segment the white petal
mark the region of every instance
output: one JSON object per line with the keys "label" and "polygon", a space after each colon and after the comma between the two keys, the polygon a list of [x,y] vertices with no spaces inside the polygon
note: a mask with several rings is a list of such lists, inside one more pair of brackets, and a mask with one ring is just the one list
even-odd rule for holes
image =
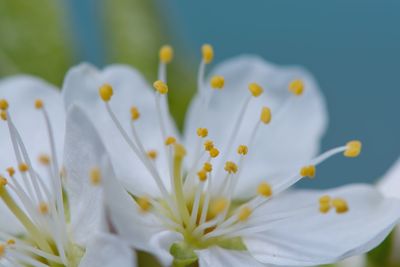
{"label": "white petal", "polygon": [[163,231],[156,234],[151,238],[150,243],[151,248],[149,252],[154,254],[158,259],[160,263],[164,266],[171,266],[173,259],[173,258],[169,251],[172,244],[183,240],[183,238],[181,234],[176,232],[170,231]]}
{"label": "white petal", "polygon": [[400,157],[396,162],[384,176],[378,183],[378,187],[386,196],[391,197],[400,198]]}
{"label": "white petal", "polygon": [[[339,261],[347,257],[363,253],[377,246],[389,233],[400,217],[400,202],[395,199],[385,198],[371,186],[365,185],[352,185],[329,191],[304,191],[282,195],[254,212],[252,220],[267,219],[278,211],[285,212],[294,212],[300,210],[300,212],[277,223],[268,230],[254,234],[249,234],[243,238],[250,253],[261,262],[280,265],[302,266],[325,264]],[[325,194],[346,199],[350,210],[344,214],[336,214],[333,210],[327,214],[321,214],[318,210],[318,198]],[[302,211],[303,207],[311,207]]]}
{"label": "white petal", "polygon": [[[224,158],[224,153],[234,125],[239,116],[239,112],[249,95],[248,84],[254,81],[264,87],[264,94],[256,99],[252,99],[244,118],[228,158],[233,159],[237,158],[236,149],[239,144],[249,144],[251,134],[260,116],[262,106],[269,106],[272,110],[272,123],[268,125],[261,125],[258,133],[250,149],[241,175],[246,178],[239,181],[237,192],[242,197],[248,196],[255,190],[255,185],[264,179],[280,179],[293,173],[293,169],[312,158],[319,150],[319,144],[327,123],[327,114],[324,100],[312,75],[300,67],[282,67],[267,62],[260,58],[253,56],[242,56],[223,63],[212,71],[213,75],[221,75],[225,77],[225,88],[221,91],[213,92],[210,105],[207,109],[201,105],[201,99],[198,95],[192,103],[186,119],[185,132],[186,146],[193,147],[197,144],[196,127],[205,127],[209,128],[209,136],[222,151],[216,162]],[[302,96],[296,97],[290,94],[288,90],[289,83],[295,79],[302,79],[305,85],[305,91]],[[273,117],[290,97],[293,102],[276,122]],[[205,118],[202,126],[200,119],[201,115]]]}
{"label": "white petal", "polygon": [[364,255],[357,255],[359,256],[354,256],[347,259],[337,264],[336,265],[336,266],[341,267],[365,267],[366,265],[366,256]]}
{"label": "white petal", "polygon": [[113,175],[111,167],[106,165],[108,163],[105,159],[107,153],[94,127],[83,111],[78,107],[74,105],[70,109],[67,115],[65,144],[64,153],[64,164],[66,175],[65,185],[67,190],[71,216],[71,226],[75,241],[80,244],[85,244],[91,238],[94,233],[101,230],[103,221],[103,191],[101,186],[92,185],[90,181],[90,173],[93,168],[100,168],[102,176]]}
{"label": "white petal", "polygon": [[[5,98],[9,103],[9,112],[22,138],[32,162],[34,169],[40,174],[47,178],[47,170],[38,164],[37,157],[43,153],[50,155],[51,153],[48,134],[44,118],[40,111],[35,109],[34,105],[35,99],[42,99],[48,112],[54,133],[55,142],[58,160],[61,160],[63,139],[64,139],[64,111],[62,107],[61,96],[57,88],[37,78],[26,76],[15,76],[0,81],[0,99]],[[17,163],[11,142],[7,125],[3,120],[0,124],[0,164],[2,169],[11,166],[16,167]]]}
{"label": "white petal", "polygon": [[[154,149],[158,150],[157,166],[161,174],[162,179],[169,181],[168,172],[163,142],[160,129],[155,102],[154,91],[137,71],[128,66],[118,65],[112,65],[101,71],[88,64],[81,64],[71,69],[66,76],[63,88],[64,103],[67,109],[72,103],[79,103],[89,114],[109,151],[112,163],[115,168],[117,177],[125,184],[129,184],[129,188],[136,194],[148,193],[157,194],[158,190],[149,173],[137,157],[130,149],[113,123],[106,111],[105,105],[98,95],[98,88],[105,83],[111,84],[114,89],[114,95],[111,101],[110,105],[127,133],[131,133],[130,121],[130,110],[132,106],[137,106],[141,115],[140,119],[135,123],[137,131],[146,150]],[[167,119],[167,129],[168,135],[176,135],[177,132],[169,115],[164,114]]]}
{"label": "white petal", "polygon": [[265,267],[266,265],[259,262],[247,252],[223,249],[215,246],[216,247],[212,247],[202,250],[196,250],[196,255],[197,253],[199,263],[199,267],[224,267],[228,266],[237,267],[246,267],[250,266],[255,267]]}
{"label": "white petal", "polygon": [[133,250],[122,241],[116,237],[112,235],[106,234],[98,234],[89,242],[86,248],[86,252],[79,265],[79,267],[93,267],[97,266],[108,267],[136,267],[136,256]]}

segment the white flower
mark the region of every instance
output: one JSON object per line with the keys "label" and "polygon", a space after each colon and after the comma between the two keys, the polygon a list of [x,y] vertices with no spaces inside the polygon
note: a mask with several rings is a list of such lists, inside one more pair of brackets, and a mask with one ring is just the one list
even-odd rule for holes
{"label": "white flower", "polygon": [[[298,191],[282,192],[305,176],[314,178],[317,164],[336,154],[343,153],[350,158],[360,154],[361,142],[353,141],[315,157],[327,122],[324,101],[312,76],[300,67],[281,67],[268,63],[257,57],[245,56],[230,60],[216,68],[208,79],[204,80],[205,66],[213,60],[212,46],[205,45],[202,49],[203,57],[199,70],[199,90],[188,112],[183,139],[179,137],[169,113],[167,104],[166,65],[172,58],[171,47],[163,47],[160,52],[159,80],[154,83],[155,92],[136,71],[126,66],[115,65],[100,71],[87,64],[78,65],[67,74],[63,88],[64,99],[70,121],[80,121],[82,129],[91,128],[92,120],[99,134],[83,135],[82,149],[86,154],[106,155],[101,160],[100,171],[106,173],[104,181],[106,204],[110,221],[120,235],[135,247],[156,254],[165,265],[174,264],[183,266],[197,260],[200,266],[260,266],[273,265],[300,266],[330,263],[369,250],[381,242],[390,231],[400,216],[399,201],[385,198],[368,185],[352,185],[328,191]],[[82,175],[91,167],[76,153],[72,166],[82,164]]]}
{"label": "white flower", "polygon": [[[89,173],[80,177],[73,175],[73,170],[66,178],[66,194],[64,194],[61,179],[62,172],[59,164],[63,150],[65,117],[60,92],[52,86],[36,78],[25,76],[17,76],[0,81],[0,113],[2,120],[0,127],[0,208],[1,212],[0,223],[0,266],[67,267],[122,266],[133,266],[133,256],[131,250],[115,236],[101,232],[102,222],[102,188],[90,185]],[[66,137],[67,142],[77,134],[85,134],[71,122],[68,127]],[[66,153],[71,155],[69,147],[65,147]]]}

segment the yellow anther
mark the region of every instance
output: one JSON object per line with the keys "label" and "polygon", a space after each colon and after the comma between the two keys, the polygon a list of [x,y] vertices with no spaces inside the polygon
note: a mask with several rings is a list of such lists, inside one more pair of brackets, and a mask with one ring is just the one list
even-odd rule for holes
{"label": "yellow anther", "polygon": [[244,221],[245,221],[250,217],[252,213],[252,209],[250,207],[246,206],[242,207],[238,215],[238,220],[243,222]]}
{"label": "yellow anther", "polygon": [[140,113],[137,107],[133,106],[130,110],[131,116],[132,121],[135,121],[139,119],[140,117]]}
{"label": "yellow anther", "polygon": [[289,85],[289,91],[293,94],[297,96],[301,95],[303,93],[304,89],[304,84],[302,80],[293,80]]}
{"label": "yellow anther", "polygon": [[206,128],[198,128],[197,131],[197,135],[202,138],[204,138],[208,136],[208,129]]}
{"label": "yellow anther", "polygon": [[96,186],[100,184],[102,179],[101,174],[101,172],[99,168],[92,168],[90,172],[90,181],[92,185]]}
{"label": "yellow anther", "polygon": [[0,244],[0,259],[5,255],[6,247],[4,244]]}
{"label": "yellow anther", "polygon": [[303,177],[314,178],[316,173],[316,169],[314,165],[308,165],[310,166],[306,166],[301,169],[300,174]]}
{"label": "yellow anther", "polygon": [[6,121],[7,119],[7,115],[6,111],[2,110],[0,112],[0,116],[2,120]]}
{"label": "yellow anther", "polygon": [[7,185],[8,184],[8,180],[0,175],[0,188],[1,188]]}
{"label": "yellow anther", "polygon": [[20,163],[22,164],[19,164],[18,168],[20,172],[25,172],[29,170],[29,166],[25,163]]}
{"label": "yellow anther", "polygon": [[213,89],[223,89],[224,85],[224,77],[219,75],[216,75],[211,78],[210,84]]}
{"label": "yellow anther", "polygon": [[214,143],[212,142],[214,141],[208,140],[204,142],[204,147],[206,151],[212,151],[210,150],[214,148]]}
{"label": "yellow anther", "polygon": [[233,162],[231,161],[227,161],[225,164],[225,168],[224,166],[225,171],[226,171],[231,174],[232,173],[236,173],[238,169],[237,165]]}
{"label": "yellow anther", "polygon": [[238,154],[242,155],[246,155],[248,152],[248,147],[245,145],[240,145],[237,150]]}
{"label": "yellow anther", "polygon": [[346,213],[349,209],[348,205],[346,201],[347,200],[345,200],[341,198],[336,198],[332,200],[332,204],[334,208],[335,207],[337,213],[339,214]]}
{"label": "yellow anther", "polygon": [[13,239],[8,239],[7,242],[8,245],[12,245],[16,244],[16,241]]}
{"label": "yellow anther", "polygon": [[100,96],[103,101],[108,102],[111,98],[113,95],[113,89],[111,85],[109,84],[103,84],[99,89],[99,94]]}
{"label": "yellow anther", "polygon": [[0,110],[4,111],[8,109],[9,105],[7,100],[3,99],[0,99]]}
{"label": "yellow anther", "polygon": [[155,160],[157,158],[158,154],[156,150],[149,150],[148,152],[147,150],[147,155],[150,159]]}
{"label": "yellow anther", "polygon": [[140,208],[141,212],[146,212],[150,210],[151,206],[150,199],[148,197],[144,196],[145,197],[141,197],[137,199],[137,203]]}
{"label": "yellow anther", "polygon": [[182,144],[176,143],[174,149],[175,147],[175,157],[179,158],[183,158],[186,154],[186,150],[184,146]]}
{"label": "yellow anther", "polygon": [[322,204],[329,204],[331,201],[331,197],[328,195],[323,195],[325,196],[321,196],[319,199],[319,203]]}
{"label": "yellow anther", "polygon": [[173,48],[171,46],[167,45],[164,45],[160,48],[159,53],[159,59],[162,63],[167,64],[171,62],[173,58],[174,54]]}
{"label": "yellow anther", "polygon": [[153,87],[155,88],[158,93],[163,94],[167,94],[168,92],[168,87],[165,83],[160,80],[158,80],[153,83]]}
{"label": "yellow anther", "polygon": [[352,141],[351,141],[346,144],[346,149],[344,152],[344,156],[348,157],[352,157],[353,158],[358,156],[361,152],[362,147],[362,143],[360,141],[356,140]]}
{"label": "yellow anther", "polygon": [[40,99],[36,99],[34,105],[36,109],[42,109],[44,105],[43,101]]}
{"label": "yellow anther", "polygon": [[259,85],[256,83],[250,83],[248,86],[248,88],[251,93],[254,97],[256,97],[260,96],[263,92],[263,88]]}
{"label": "yellow anther", "polygon": [[199,180],[203,182],[207,180],[207,172],[204,170],[202,170],[197,173]]}
{"label": "yellow anther", "polygon": [[265,124],[269,124],[271,121],[272,117],[271,110],[267,107],[263,107],[261,113],[260,118],[261,122],[263,122]]}
{"label": "yellow anther", "polygon": [[15,173],[15,169],[12,167],[8,167],[6,170],[11,178],[12,177],[13,177]]}
{"label": "yellow anther", "polygon": [[204,162],[203,169],[203,170],[207,172],[211,172],[212,170],[212,164],[208,162],[206,162],[205,164]]}
{"label": "yellow anther", "polygon": [[214,158],[218,157],[219,153],[220,153],[218,149],[214,147],[209,151],[209,153],[210,157]]}
{"label": "yellow anther", "polygon": [[42,201],[39,205],[38,209],[40,213],[40,214],[44,215],[48,214],[49,210],[49,207],[47,203],[43,202]]}
{"label": "yellow anther", "polygon": [[212,46],[208,44],[204,44],[202,47],[202,53],[203,61],[207,64],[211,63],[213,59],[214,55],[213,47]]}
{"label": "yellow anther", "polygon": [[165,141],[165,145],[171,145],[176,143],[176,138],[171,136],[167,137]]}
{"label": "yellow anther", "polygon": [[263,183],[260,183],[257,189],[257,193],[262,196],[266,197],[270,197],[272,194],[272,189],[271,185],[265,182],[261,182]]}
{"label": "yellow anther", "polygon": [[221,213],[227,208],[228,204],[228,200],[224,198],[219,198],[212,202],[210,209],[211,214],[213,217]]}
{"label": "yellow anther", "polygon": [[39,162],[44,165],[49,165],[51,160],[49,156],[45,154],[43,154],[39,156],[38,159]]}
{"label": "yellow anther", "polygon": [[331,207],[330,203],[320,203],[319,207],[319,211],[324,214],[329,212],[332,206]]}

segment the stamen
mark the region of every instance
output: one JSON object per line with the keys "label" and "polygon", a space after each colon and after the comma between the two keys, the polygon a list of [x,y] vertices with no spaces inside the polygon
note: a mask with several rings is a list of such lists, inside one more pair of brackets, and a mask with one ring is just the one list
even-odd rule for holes
{"label": "stamen", "polygon": [[272,194],[272,189],[271,185],[266,182],[261,182],[263,183],[260,183],[257,189],[257,193],[261,196],[266,197],[270,197]]}
{"label": "stamen", "polygon": [[202,53],[203,61],[207,64],[211,63],[214,57],[214,53],[213,48],[212,46],[208,44],[204,44],[202,47]]}
{"label": "stamen", "polygon": [[153,87],[155,88],[158,93],[163,95],[168,93],[168,87],[165,83],[160,80],[158,80],[153,83]]}
{"label": "stamen", "polygon": [[325,195],[319,198],[319,203],[322,204],[330,203],[331,201],[331,197],[329,195]]}
{"label": "stamen", "polygon": [[205,182],[207,179],[207,171],[203,170],[200,170],[197,174],[198,177],[201,182]]}
{"label": "stamen", "polygon": [[22,172],[27,172],[29,170],[29,166],[25,163],[20,163],[18,167],[19,171]]}
{"label": "stamen", "polygon": [[204,147],[206,151],[210,151],[214,148],[214,144],[213,141],[209,140],[206,140],[204,143]]}
{"label": "stamen", "polygon": [[309,165],[311,166],[306,166],[301,169],[300,171],[300,175],[303,177],[314,178],[316,173],[316,169],[314,165]]}
{"label": "stamen", "polygon": [[145,197],[141,197],[137,199],[137,203],[140,208],[141,212],[145,213],[149,211],[151,207],[151,203],[148,197],[144,196]]}
{"label": "stamen", "polygon": [[347,157],[358,157],[361,152],[362,147],[362,143],[360,141],[356,140],[352,141],[351,141],[346,144],[346,150],[344,151],[344,155]]}
{"label": "stamen", "polygon": [[7,185],[8,184],[8,180],[0,175],[0,189]]}
{"label": "stamen", "polygon": [[319,211],[324,214],[328,213],[330,211],[331,207],[330,203],[320,203],[319,206]]}
{"label": "stamen", "polygon": [[261,113],[260,118],[261,122],[263,122],[265,124],[269,124],[271,121],[272,117],[271,110],[267,107],[263,107]]}
{"label": "stamen", "polygon": [[224,166],[225,172],[226,170],[229,174],[236,173],[238,169],[236,164],[235,163],[231,161],[227,161],[225,164],[225,168]]}
{"label": "stamen", "polygon": [[238,154],[241,155],[246,155],[248,152],[248,147],[245,145],[240,145],[237,150]]}
{"label": "stamen", "polygon": [[186,225],[190,225],[190,217],[189,212],[187,208],[185,199],[183,191],[182,178],[181,174],[183,159],[186,154],[186,151],[182,144],[175,144],[174,159],[173,173],[174,175],[173,184],[175,192],[176,203],[178,207],[180,215],[182,216],[182,218]]}
{"label": "stamen", "polygon": [[176,143],[176,138],[171,136],[169,137],[167,137],[165,141],[165,145],[166,145],[168,146]]}
{"label": "stamen", "polygon": [[41,204],[40,202],[38,209],[40,214],[45,215],[47,215],[49,211],[49,207],[47,203],[43,202]]}
{"label": "stamen", "polygon": [[6,112],[2,110],[1,112],[0,110],[0,118],[5,121],[7,121],[7,113]]}
{"label": "stamen", "polygon": [[130,111],[131,113],[131,117],[132,121],[135,121],[139,119],[140,117],[140,113],[138,109],[138,108],[133,106]]}
{"label": "stamen", "polygon": [[100,168],[92,168],[90,172],[90,176],[89,174],[90,179],[90,183],[95,186],[99,185],[100,184],[102,179],[100,170],[98,169]]}
{"label": "stamen", "polygon": [[9,105],[7,100],[5,99],[0,99],[0,110],[5,111],[8,109]]}
{"label": "stamen", "polygon": [[217,76],[213,76],[210,81],[210,86],[214,89],[223,89],[225,81],[224,82],[224,77],[219,75],[215,75]]}
{"label": "stamen", "polygon": [[15,173],[15,169],[12,167],[8,167],[6,170],[11,178],[12,177],[13,177]]}
{"label": "stamen", "polygon": [[304,85],[302,81],[303,80],[293,80],[289,85],[289,91],[293,94],[297,96],[303,95],[302,94],[304,90]]}
{"label": "stamen", "polygon": [[348,205],[346,201],[347,200],[345,200],[341,198],[336,198],[332,200],[332,204],[334,208],[335,207],[337,213],[339,214],[346,213],[349,209]]}
{"label": "stamen", "polygon": [[228,206],[228,200],[224,198],[217,198],[212,204],[210,208],[211,217],[216,217],[217,215],[222,213]]}
{"label": "stamen", "polygon": [[207,172],[211,172],[212,170],[212,164],[208,162],[206,162],[205,164],[204,162],[203,170]]}
{"label": "stamen", "polygon": [[252,213],[252,209],[250,207],[246,206],[242,207],[239,214],[238,215],[238,220],[242,222],[246,221],[251,215]]}
{"label": "stamen", "polygon": [[209,149],[209,153],[210,157],[215,158],[219,155],[220,152],[219,151],[217,148],[213,147],[213,149],[212,147],[210,151]]}
{"label": "stamen", "polygon": [[157,158],[158,154],[156,150],[149,150],[147,153],[147,155],[150,159],[155,160]]}
{"label": "stamen", "polygon": [[0,244],[0,259],[5,255],[6,247],[4,244]]}
{"label": "stamen", "polygon": [[108,84],[105,84],[101,86],[99,90],[99,94],[103,101],[107,102],[110,101],[113,95],[113,90],[112,86]]}
{"label": "stamen", "polygon": [[206,128],[198,128],[197,131],[197,135],[202,138],[204,138],[208,136],[208,129]]}
{"label": "stamen", "polygon": [[256,83],[250,83],[248,86],[248,88],[251,93],[254,97],[259,97],[263,92],[264,91],[262,87]]}
{"label": "stamen", "polygon": [[45,154],[43,154],[38,157],[38,161],[42,164],[47,166],[48,165],[50,164],[50,160],[51,161],[49,156]]}
{"label": "stamen", "polygon": [[43,107],[43,101],[40,99],[36,99],[34,104],[36,109],[42,109]]}
{"label": "stamen", "polygon": [[161,47],[159,51],[159,59],[161,63],[167,64],[171,62],[173,58],[174,52],[171,46],[167,45],[165,45]]}

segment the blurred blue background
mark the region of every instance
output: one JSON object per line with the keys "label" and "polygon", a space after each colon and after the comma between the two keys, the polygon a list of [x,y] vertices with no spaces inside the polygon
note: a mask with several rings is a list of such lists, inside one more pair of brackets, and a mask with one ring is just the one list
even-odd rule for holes
{"label": "blurred blue background", "polygon": [[[213,44],[216,52],[216,63],[241,53],[254,53],[278,64],[300,64],[309,69],[317,78],[329,105],[330,117],[329,129],[323,141],[323,148],[327,149],[342,144],[350,139],[361,139],[364,144],[363,155],[356,159],[335,158],[326,163],[319,169],[318,178],[312,182],[304,182],[303,186],[329,187],[351,182],[371,182],[383,175],[400,154],[400,84],[399,80],[400,46],[400,1],[347,0],[325,1],[318,0],[296,1],[289,0],[271,1],[266,0],[232,1],[131,0],[109,1],[85,0],[61,1],[58,9],[63,38],[65,59],[62,63],[64,68],[81,61],[88,61],[100,66],[113,62],[122,62],[136,65],[146,74],[147,79],[154,79],[156,71],[157,52],[160,45],[167,42],[175,47],[177,62],[171,75],[175,77],[170,83],[179,90],[171,100],[176,107],[173,111],[180,121],[191,90],[199,56],[199,47],[206,42]],[[61,75],[48,78],[55,83],[61,83]],[[16,71],[2,71],[0,62],[0,74],[5,75]],[[26,73],[35,71],[21,69]],[[9,0],[0,0],[3,4]]]}

